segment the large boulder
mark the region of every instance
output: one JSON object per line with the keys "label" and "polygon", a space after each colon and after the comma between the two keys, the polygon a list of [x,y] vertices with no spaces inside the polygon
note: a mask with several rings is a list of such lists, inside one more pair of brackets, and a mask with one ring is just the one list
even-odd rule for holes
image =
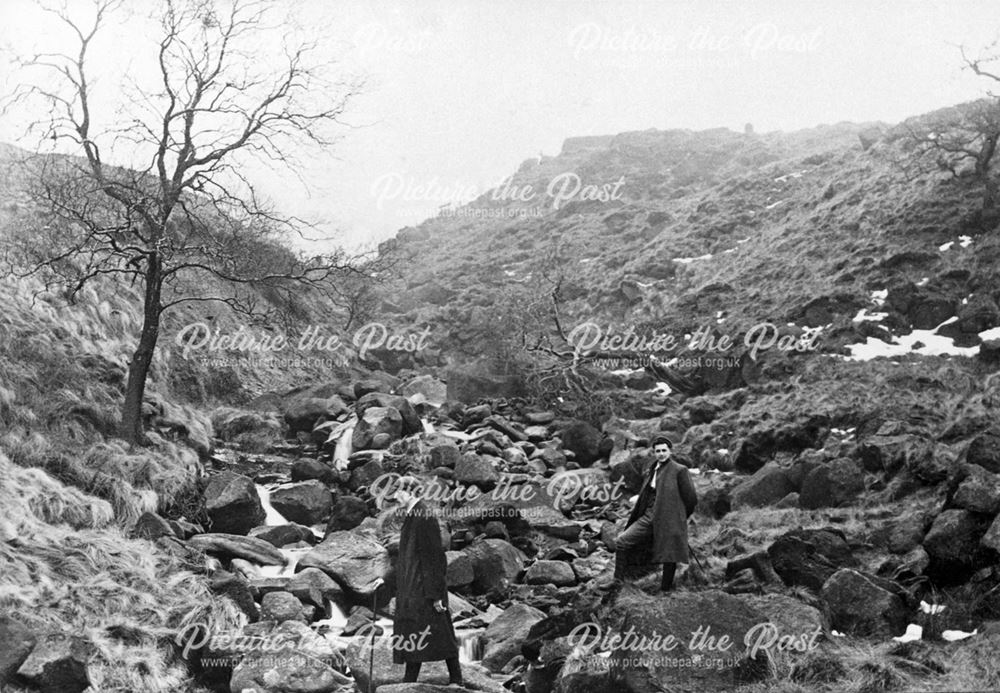
{"label": "large boulder", "polygon": [[776,463],[772,462],[766,464],[751,476],[732,490],[731,497],[733,505],[737,507],[744,506],[757,507],[770,506],[792,492],[794,488],[784,469]]}
{"label": "large boulder", "polygon": [[[625,607],[620,632],[633,634],[633,640],[622,640],[611,653],[610,666],[620,674],[618,689],[641,693],[651,693],[668,690],[677,693],[700,693],[729,691],[765,677],[768,671],[768,651],[762,647],[768,637],[766,616],[737,596],[716,590],[697,592],[674,592],[658,598],[638,596]],[[707,637],[717,644],[724,636],[730,647],[720,651],[708,648]],[[648,643],[660,643],[662,647],[642,648],[643,639]],[[793,633],[794,638],[812,638],[813,634]],[[580,635],[587,637],[581,626]],[[716,658],[718,663],[706,664]]]}
{"label": "large boulder", "polygon": [[496,458],[486,455],[478,455],[474,453],[468,452],[462,455],[455,467],[455,479],[462,484],[475,486],[484,491],[490,491],[496,486],[499,480],[499,475],[493,461],[500,462]]}
{"label": "large boulder", "polygon": [[954,507],[984,514],[995,515],[1000,511],[1000,476],[989,471],[978,465],[969,465],[966,471],[967,475],[959,484],[951,501]]}
{"label": "large boulder", "polygon": [[485,629],[481,637],[484,650],[482,663],[492,671],[500,672],[510,660],[521,653],[521,646],[525,641],[532,626],[546,617],[545,613],[524,603],[513,603]]}
{"label": "large boulder", "polygon": [[462,550],[472,562],[474,578],[472,584],[473,589],[481,593],[485,593],[494,590],[504,590],[516,582],[517,577],[524,567],[524,555],[516,548],[502,539],[483,539],[474,542]]}
{"label": "large boulder", "polygon": [[333,502],[331,493],[324,483],[317,480],[309,480],[281,487],[271,492],[270,497],[271,505],[285,518],[289,521],[306,525],[315,525],[329,518]]}
{"label": "large boulder", "polygon": [[366,502],[356,496],[346,495],[340,495],[334,501],[326,531],[326,535],[336,531],[350,530],[355,528],[363,522],[370,514]]}
{"label": "large boulder", "polygon": [[583,421],[576,421],[563,428],[560,434],[563,448],[574,453],[576,461],[582,466],[588,466],[601,457],[600,448],[603,436],[597,428]]}
{"label": "large boulder", "polygon": [[254,483],[249,477],[225,471],[212,478],[204,493],[205,509],[209,518],[211,529],[215,532],[246,535],[253,527],[263,524],[266,514]]}
{"label": "large boulder", "polygon": [[376,581],[385,577],[389,571],[390,563],[388,551],[378,542],[369,536],[356,531],[339,531],[328,534],[324,540],[300,560],[299,568],[315,567],[327,573],[343,587],[359,597],[370,598],[376,588]]}
{"label": "large boulder", "polygon": [[296,399],[290,402],[283,413],[285,422],[291,434],[299,432],[311,432],[316,425],[325,421],[336,419],[348,411],[347,406],[340,397],[334,395],[326,398],[314,397],[307,397]]}
{"label": "large boulder", "polygon": [[957,307],[956,302],[947,296],[930,288],[919,286],[912,282],[906,282],[890,286],[887,292],[886,306],[899,312],[909,320],[914,329],[933,329],[954,315]]}
{"label": "large boulder", "polygon": [[909,615],[909,611],[898,593],[899,589],[889,589],[884,580],[850,569],[841,569],[832,575],[823,585],[821,595],[831,619],[831,627],[846,634],[864,637],[890,638],[900,635],[906,630]]}
{"label": "large boulder", "polygon": [[39,638],[31,652],[18,669],[17,674],[43,693],[81,693],[91,685],[88,669],[88,662],[95,653],[96,649],[90,641],[81,637],[57,633],[53,633]]}
{"label": "large boulder", "polygon": [[284,565],[286,560],[283,554],[272,544],[260,538],[247,536],[221,533],[208,533],[193,536],[187,541],[188,545],[203,551],[221,556],[228,559],[241,558],[262,565],[272,565],[277,566]]}
{"label": "large boulder", "polygon": [[847,458],[838,458],[827,464],[819,465],[806,474],[803,480],[799,497],[799,503],[802,508],[811,509],[826,507],[838,507],[849,503],[855,499],[865,488],[862,470],[855,462]]}
{"label": "large boulder", "polygon": [[418,394],[422,395],[425,401],[434,406],[441,406],[447,399],[447,384],[430,375],[425,374],[416,377],[409,380],[401,386],[400,391],[401,395],[408,397]]}
{"label": "large boulder", "polygon": [[530,566],[525,575],[525,583],[531,585],[553,584],[560,588],[576,584],[576,577],[571,565],[565,561],[557,560],[538,560]]}
{"label": "large boulder", "polygon": [[393,407],[370,406],[365,409],[353,431],[352,444],[354,450],[377,449],[385,449],[393,442],[400,439],[403,429],[403,421],[400,412]]}
{"label": "large boulder", "polygon": [[979,545],[988,527],[988,523],[979,516],[966,510],[958,509],[950,509],[944,511],[937,516],[923,540],[923,546],[931,561],[929,571],[946,580],[959,581],[968,576],[981,561]]}
{"label": "large boulder", "polygon": [[857,562],[845,537],[840,531],[832,529],[796,529],[786,533],[773,542],[766,551],[775,571],[788,586],[801,585],[819,592],[826,580],[841,568],[857,566]]}
{"label": "large boulder", "polygon": [[382,392],[371,392],[361,397],[355,402],[354,407],[359,420],[363,419],[367,408],[374,407],[391,408],[397,411],[402,421],[401,435],[405,436],[423,433],[423,423],[413,406],[407,398],[399,395],[386,394]]}
{"label": "large boulder", "polygon": [[292,593],[282,590],[275,590],[263,595],[260,606],[260,615],[263,620],[272,620],[280,623],[291,620],[307,623],[309,619],[301,602]]}
{"label": "large boulder", "polygon": [[902,469],[909,459],[918,458],[925,454],[931,446],[930,442],[916,435],[906,433],[895,435],[872,435],[859,443],[858,452],[862,465],[866,471],[874,473],[883,473],[892,476]]}
{"label": "large boulder", "polygon": [[970,441],[965,451],[965,461],[971,464],[978,465],[993,473],[1000,473],[1000,428],[994,427],[978,435]]}

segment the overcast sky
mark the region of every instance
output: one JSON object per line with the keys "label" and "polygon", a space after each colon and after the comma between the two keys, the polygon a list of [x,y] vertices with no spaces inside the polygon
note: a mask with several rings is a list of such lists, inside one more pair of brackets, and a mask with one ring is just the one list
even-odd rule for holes
{"label": "overcast sky", "polygon": [[[262,187],[289,211],[325,219],[326,228],[350,245],[375,243],[430,215],[452,198],[467,199],[498,184],[526,158],[557,154],[566,137],[648,129],[728,127],[739,131],[749,121],[758,132],[795,129],[842,121],[891,121],[980,96],[987,87],[962,68],[957,44],[980,48],[1000,36],[996,0],[783,0],[731,2],[626,1],[452,0],[373,2],[369,0],[288,0],[287,6],[301,12],[306,26],[321,30],[324,55],[348,73],[366,77],[366,91],[352,102],[347,118],[354,127],[345,131],[334,157],[310,157],[304,176],[310,185],[307,193],[293,177],[263,169],[254,173]],[[0,44],[18,53],[56,39],[49,17],[36,11],[29,0],[0,0]],[[150,37],[141,22],[117,24],[94,63],[94,70],[114,74],[132,54],[147,49]],[[15,141],[20,123],[10,116],[0,126],[0,140]],[[71,8],[85,6],[88,0],[67,0]],[[131,0],[134,8],[153,0]],[[108,88],[109,100],[120,92]]]}

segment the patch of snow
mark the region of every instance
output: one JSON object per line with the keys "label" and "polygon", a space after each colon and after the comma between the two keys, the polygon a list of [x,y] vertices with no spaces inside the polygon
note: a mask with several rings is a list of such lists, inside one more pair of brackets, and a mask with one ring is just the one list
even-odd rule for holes
{"label": "patch of snow", "polygon": [[882,306],[886,300],[888,291],[885,289],[880,290],[875,290],[871,292],[871,301],[878,306]]}
{"label": "patch of snow", "polygon": [[783,182],[790,178],[799,178],[805,173],[809,171],[809,169],[803,169],[796,172],[792,172],[778,177],[774,179],[774,182]]}
{"label": "patch of snow", "polygon": [[736,241],[739,245],[740,244],[744,243],[750,240],[750,237],[746,237],[748,238],[739,239]]}
{"label": "patch of snow", "polygon": [[712,259],[712,254],[707,254],[702,256],[687,258],[673,258],[673,261],[684,264],[688,264],[696,260]]}
{"label": "patch of snow", "polygon": [[717,449],[717,453],[723,455],[727,455],[729,454],[729,450],[724,448],[719,448],[721,449]]}
{"label": "patch of snow", "polygon": [[505,275],[509,277],[515,276],[516,272],[515,272],[511,270],[504,270]]}
{"label": "patch of snow", "polygon": [[647,288],[653,286],[654,282],[650,282],[646,283],[637,281],[637,283],[640,287]]}
{"label": "patch of snow", "polygon": [[672,390],[668,384],[662,381],[656,383],[655,389],[660,392],[666,395],[671,394]]}
{"label": "patch of snow", "polygon": [[765,210],[769,210],[774,208],[780,205],[786,201],[784,200],[780,200],[764,207]]}
{"label": "patch of snow", "polygon": [[929,278],[927,277],[923,277],[920,281],[916,283],[916,286],[923,286],[927,284],[929,280]]}
{"label": "patch of snow", "polygon": [[880,321],[887,317],[889,313],[881,313],[883,312],[868,314],[867,309],[861,308],[852,320],[852,322],[857,323],[868,321]]}
{"label": "patch of snow", "polygon": [[965,235],[961,235],[959,239],[961,247],[965,248],[972,244],[972,237]]}
{"label": "patch of snow", "polygon": [[931,615],[943,612],[946,608],[946,605],[929,604],[925,601],[921,600],[919,608],[921,612],[927,614],[931,614]]}
{"label": "patch of snow", "polygon": [[907,642],[919,640],[922,638],[922,627],[916,624],[909,624],[904,634],[900,636],[893,637],[893,640],[897,642]]}
{"label": "patch of snow", "polygon": [[955,242],[954,241],[950,241],[938,247],[939,251],[944,252],[948,251],[953,246]]}
{"label": "patch of snow", "polygon": [[949,642],[952,642],[966,639],[974,635],[978,634],[978,629],[976,629],[970,633],[957,630],[944,630],[941,635],[942,639]]}
{"label": "patch of snow", "polygon": [[836,630],[831,629],[831,635],[835,637],[844,637],[846,636],[842,633]]}
{"label": "patch of snow", "polygon": [[588,263],[593,261],[597,258],[583,258],[578,261],[582,264]]}
{"label": "patch of snow", "polygon": [[[952,338],[936,334],[938,329],[957,320],[957,316],[953,316],[932,330],[914,330],[910,334],[896,337],[893,344],[871,337],[866,338],[866,343],[847,345],[852,354],[846,360],[862,361],[881,356],[901,356],[912,353],[924,355],[942,355],[975,356],[979,351],[979,346],[967,347],[956,347]],[[978,334],[982,340],[1000,337],[1000,328],[993,328]],[[918,341],[925,345],[918,349],[912,349],[913,345]]]}

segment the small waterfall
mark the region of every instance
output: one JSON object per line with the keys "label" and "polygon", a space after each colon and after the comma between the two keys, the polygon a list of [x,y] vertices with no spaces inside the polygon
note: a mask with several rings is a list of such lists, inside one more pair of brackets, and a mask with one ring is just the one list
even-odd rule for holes
{"label": "small waterfall", "polygon": [[423,427],[424,433],[433,434],[435,431],[433,424],[425,418],[422,418],[421,420]]}
{"label": "small waterfall", "polygon": [[333,465],[337,470],[347,470],[348,460],[353,451],[352,439],[356,421],[356,417],[352,417],[353,420],[351,424],[345,427],[337,441],[333,458]]}
{"label": "small waterfall", "polygon": [[278,526],[288,524],[288,522],[271,504],[270,499],[271,489],[257,483],[256,488],[266,515],[264,524],[267,526]]}
{"label": "small waterfall", "polygon": [[481,636],[484,631],[481,627],[477,629],[457,630],[456,635],[459,645],[459,658],[461,662],[468,663],[482,661],[484,649]]}

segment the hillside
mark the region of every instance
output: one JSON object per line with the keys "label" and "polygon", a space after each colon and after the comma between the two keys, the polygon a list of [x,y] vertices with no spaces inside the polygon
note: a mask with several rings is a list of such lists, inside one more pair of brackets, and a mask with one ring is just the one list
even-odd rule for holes
{"label": "hillside", "polygon": [[[397,234],[379,252],[401,260],[384,276],[365,313],[396,338],[370,350],[353,341],[343,308],[309,292],[253,294],[271,316],[251,326],[230,310],[191,302],[166,316],[143,409],[149,445],[130,448],[114,435],[127,364],[140,327],[140,288],[104,276],[71,299],[43,276],[4,275],[0,286],[0,572],[0,681],[4,691],[284,691],[422,693],[444,690],[443,664],[407,685],[386,641],[367,641],[367,626],[392,626],[402,511],[379,488],[392,475],[415,475],[441,523],[448,598],[469,689],[492,692],[730,690],[743,692],[995,690],[1000,684],[992,654],[1000,641],[1000,344],[1000,241],[974,180],[941,172],[914,174],[900,168],[902,125],[838,123],[791,133],[655,130],[567,140],[558,156],[526,160],[502,187]],[[627,565],[615,544],[653,462],[649,443],[663,433],[699,497],[687,523],[692,560],[678,569],[674,588],[659,591],[647,559]],[[742,643],[750,629],[772,622],[801,646],[741,652],[709,666],[695,647],[680,648],[690,667],[610,642],[575,644],[571,633],[586,623],[615,634],[686,638],[702,625]],[[244,328],[299,337],[313,326],[344,337],[334,364],[320,350],[290,348],[274,359],[230,346],[191,355],[177,335],[196,322],[223,334]],[[0,244],[32,231],[39,217],[17,149],[0,150]],[[584,322],[632,343],[594,340],[595,360],[573,360],[564,338]],[[209,294],[226,288],[205,278],[178,289]],[[943,119],[933,112],[909,123]]]}

